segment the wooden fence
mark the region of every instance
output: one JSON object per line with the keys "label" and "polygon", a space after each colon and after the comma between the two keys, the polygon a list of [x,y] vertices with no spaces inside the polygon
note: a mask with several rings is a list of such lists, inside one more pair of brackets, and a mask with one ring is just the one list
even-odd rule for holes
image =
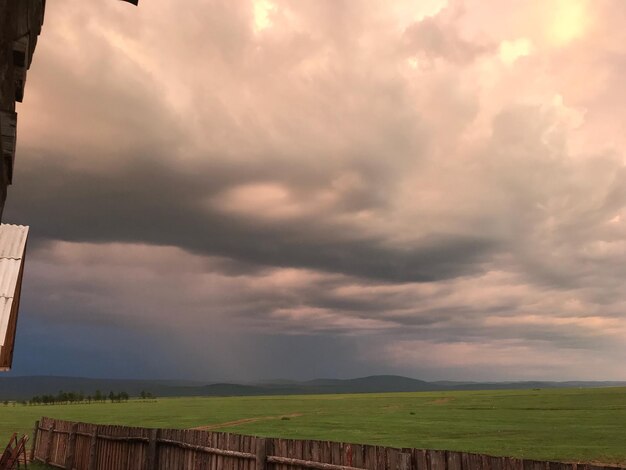
{"label": "wooden fence", "polygon": [[73,470],[290,470],[308,469],[329,470],[604,470],[616,468],[585,464],[549,462],[490,456],[469,453],[437,450],[401,449],[377,446],[318,441],[263,438],[226,433],[192,430],[156,429],[68,422],[44,417],[36,423],[31,458],[55,467]]}

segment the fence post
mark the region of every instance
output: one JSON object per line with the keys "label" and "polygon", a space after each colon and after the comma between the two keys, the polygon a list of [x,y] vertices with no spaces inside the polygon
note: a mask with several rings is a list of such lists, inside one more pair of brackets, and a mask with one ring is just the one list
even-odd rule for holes
{"label": "fence post", "polygon": [[44,461],[47,466],[50,463],[52,455],[52,449],[54,433],[55,425],[54,423],[48,427],[48,437],[47,441],[46,452]]}
{"label": "fence post", "polygon": [[269,441],[264,438],[256,438],[256,463],[255,470],[267,470],[267,463],[268,447]]}
{"label": "fence post", "polygon": [[96,426],[91,436],[89,456],[88,470],[95,470],[97,463],[96,459],[97,457],[97,447],[98,431],[98,427]]}
{"label": "fence post", "polygon": [[398,470],[411,470],[412,464],[411,454],[407,453],[401,453],[399,456],[398,462],[397,466]]}
{"label": "fence post", "polygon": [[145,470],[156,470],[157,466],[157,442],[159,435],[159,429],[151,429],[150,432],[148,447],[148,450],[146,455]]}
{"label": "fence post", "polygon": [[33,434],[32,446],[30,452],[30,461],[33,462],[35,458],[35,454],[37,442],[37,440],[39,432],[39,421],[38,419],[35,423],[34,427]]}
{"label": "fence post", "polygon": [[77,437],[77,432],[78,424],[74,423],[71,428],[70,435],[69,433],[68,447],[65,465],[65,470],[72,470],[74,466],[75,456],[76,441]]}

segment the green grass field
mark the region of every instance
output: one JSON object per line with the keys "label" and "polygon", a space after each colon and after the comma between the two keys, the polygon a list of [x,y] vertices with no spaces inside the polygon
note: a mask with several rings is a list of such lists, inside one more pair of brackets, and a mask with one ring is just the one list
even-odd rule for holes
{"label": "green grass field", "polygon": [[626,464],[626,388],[582,389],[374,394],[223,398],[175,398],[146,402],[135,400],[120,404],[64,405],[46,406],[0,405],[0,439],[5,440],[15,431],[31,433],[33,424],[42,415],[63,419],[90,422],[152,427],[187,428],[202,426],[237,433],[290,438],[317,439],[396,446],[456,450],[548,460],[578,461]]}

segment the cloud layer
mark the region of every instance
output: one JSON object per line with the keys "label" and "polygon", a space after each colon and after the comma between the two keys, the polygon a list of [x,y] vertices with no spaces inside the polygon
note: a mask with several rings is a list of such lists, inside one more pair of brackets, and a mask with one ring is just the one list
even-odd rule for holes
{"label": "cloud layer", "polygon": [[[5,219],[33,226],[16,369],[31,373],[84,373],[95,370],[97,375],[229,378],[345,376],[392,371],[427,378],[499,379],[548,378],[624,379],[621,366],[625,357],[626,189],[623,75],[626,63],[623,1],[494,1],[368,2],[307,1],[189,2],[185,8],[159,0],[135,9],[114,1],[92,6],[76,0],[62,0],[50,6],[21,114],[19,155]],[[65,359],[63,365],[38,361],[42,356]],[[49,341],[52,330],[63,341]]]}

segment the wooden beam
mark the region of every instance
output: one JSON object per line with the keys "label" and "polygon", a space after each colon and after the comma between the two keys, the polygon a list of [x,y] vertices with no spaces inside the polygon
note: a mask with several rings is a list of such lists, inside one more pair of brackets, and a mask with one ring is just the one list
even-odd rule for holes
{"label": "wooden beam", "polygon": [[269,441],[264,438],[257,438],[256,441],[256,462],[255,470],[267,470],[267,458]]}
{"label": "wooden beam", "polygon": [[35,454],[37,443],[39,431],[39,420],[37,420],[34,427],[32,444],[30,454],[30,460],[31,462],[35,460]]}
{"label": "wooden beam", "polygon": [[29,47],[30,37],[29,33],[25,35],[13,42],[13,58],[14,70],[15,92],[15,101],[22,102],[23,100],[26,81],[27,70],[30,63],[30,49]]}
{"label": "wooden beam", "polygon": [[283,457],[275,456],[267,456],[267,462],[277,464],[282,464],[292,466],[308,468],[319,470],[362,470],[364,469],[353,467],[333,464],[310,461],[292,458]]}
{"label": "wooden beam", "polygon": [[14,162],[15,158],[17,134],[17,114],[12,111],[0,111],[0,116],[1,150],[1,155],[5,162],[3,162],[7,169],[7,175],[9,184],[12,184]]}

